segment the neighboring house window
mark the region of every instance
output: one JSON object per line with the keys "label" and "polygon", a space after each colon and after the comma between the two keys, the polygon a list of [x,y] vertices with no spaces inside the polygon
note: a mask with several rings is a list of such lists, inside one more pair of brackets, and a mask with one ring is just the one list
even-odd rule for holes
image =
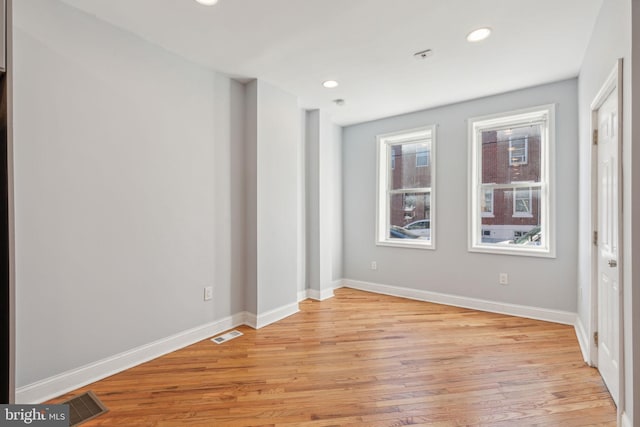
{"label": "neighboring house window", "polygon": [[433,227],[435,220],[435,126],[428,126],[424,128],[377,136],[378,159],[377,224],[376,238],[379,245],[425,248],[435,249]]}
{"label": "neighboring house window", "polygon": [[493,217],[494,194],[494,190],[491,188],[484,190],[484,197],[481,208],[482,216],[487,217]]}
{"label": "neighboring house window", "polygon": [[429,151],[422,147],[418,147],[416,154],[416,167],[424,167],[429,166]]}
{"label": "neighboring house window", "polygon": [[513,217],[532,217],[532,188],[517,188],[514,190],[513,209]]}
{"label": "neighboring house window", "polygon": [[526,164],[528,163],[528,136],[526,135],[523,137],[517,137],[509,136],[509,159],[510,165],[515,166]]}
{"label": "neighboring house window", "polygon": [[470,119],[469,124],[470,167],[469,180],[469,251],[555,257],[554,190],[553,159],[554,151],[555,109],[553,104],[524,110]]}

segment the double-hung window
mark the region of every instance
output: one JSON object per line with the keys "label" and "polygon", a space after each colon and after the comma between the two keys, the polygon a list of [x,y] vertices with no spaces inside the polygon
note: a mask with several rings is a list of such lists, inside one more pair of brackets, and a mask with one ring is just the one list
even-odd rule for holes
{"label": "double-hung window", "polygon": [[554,182],[553,167],[555,112],[553,104],[539,107],[507,113],[470,119],[469,126],[470,159],[469,172],[469,251],[555,257],[554,214]]}
{"label": "double-hung window", "polygon": [[377,136],[378,164],[378,181],[376,238],[379,245],[435,249],[435,235],[434,230],[435,218],[435,133],[436,127],[432,125],[417,129]]}

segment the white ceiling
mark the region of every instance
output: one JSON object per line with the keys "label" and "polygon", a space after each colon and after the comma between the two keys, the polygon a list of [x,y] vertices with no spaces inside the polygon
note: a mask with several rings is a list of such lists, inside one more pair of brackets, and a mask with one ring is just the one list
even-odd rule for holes
{"label": "white ceiling", "polygon": [[[328,109],[337,124],[347,125],[577,76],[602,0],[223,0],[213,7],[202,6],[193,0],[62,0],[69,4],[192,61],[239,78],[259,78],[298,96],[302,107]],[[490,39],[471,45],[465,38],[469,30],[488,25],[494,30]],[[415,60],[413,53],[432,48],[435,55],[425,60]],[[330,90],[320,85],[326,79],[337,79],[341,86]],[[343,97],[347,104],[339,108],[331,102]]]}

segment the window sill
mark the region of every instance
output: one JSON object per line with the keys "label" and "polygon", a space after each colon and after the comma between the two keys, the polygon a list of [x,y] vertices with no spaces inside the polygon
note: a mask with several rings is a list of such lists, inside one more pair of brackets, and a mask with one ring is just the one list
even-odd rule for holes
{"label": "window sill", "polygon": [[515,218],[533,218],[533,215],[531,214],[513,214],[512,217]]}
{"label": "window sill", "polygon": [[406,239],[397,239],[400,241],[391,240],[377,241],[375,245],[379,246],[396,247],[401,248],[414,249],[418,249],[435,250],[435,245],[432,241],[428,241],[424,240],[419,243],[412,239],[408,239],[411,241],[401,241]]}
{"label": "window sill", "polygon": [[468,248],[469,253],[470,252],[492,254],[502,255],[521,256],[544,258],[556,258],[555,252],[546,247],[542,248],[529,246],[513,246],[494,244],[496,245],[473,245]]}

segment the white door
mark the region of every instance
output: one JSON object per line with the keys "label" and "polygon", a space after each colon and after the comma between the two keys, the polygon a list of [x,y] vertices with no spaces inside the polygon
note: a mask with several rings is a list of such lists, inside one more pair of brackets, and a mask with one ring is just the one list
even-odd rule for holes
{"label": "white door", "polygon": [[597,273],[598,289],[598,368],[616,404],[618,400],[619,380],[619,338],[620,290],[618,260],[619,251],[618,232],[619,223],[618,200],[619,195],[618,168],[618,146],[619,142],[618,127],[618,103],[616,87],[607,97],[597,112],[598,133],[597,137],[598,179],[597,197],[598,203]]}

